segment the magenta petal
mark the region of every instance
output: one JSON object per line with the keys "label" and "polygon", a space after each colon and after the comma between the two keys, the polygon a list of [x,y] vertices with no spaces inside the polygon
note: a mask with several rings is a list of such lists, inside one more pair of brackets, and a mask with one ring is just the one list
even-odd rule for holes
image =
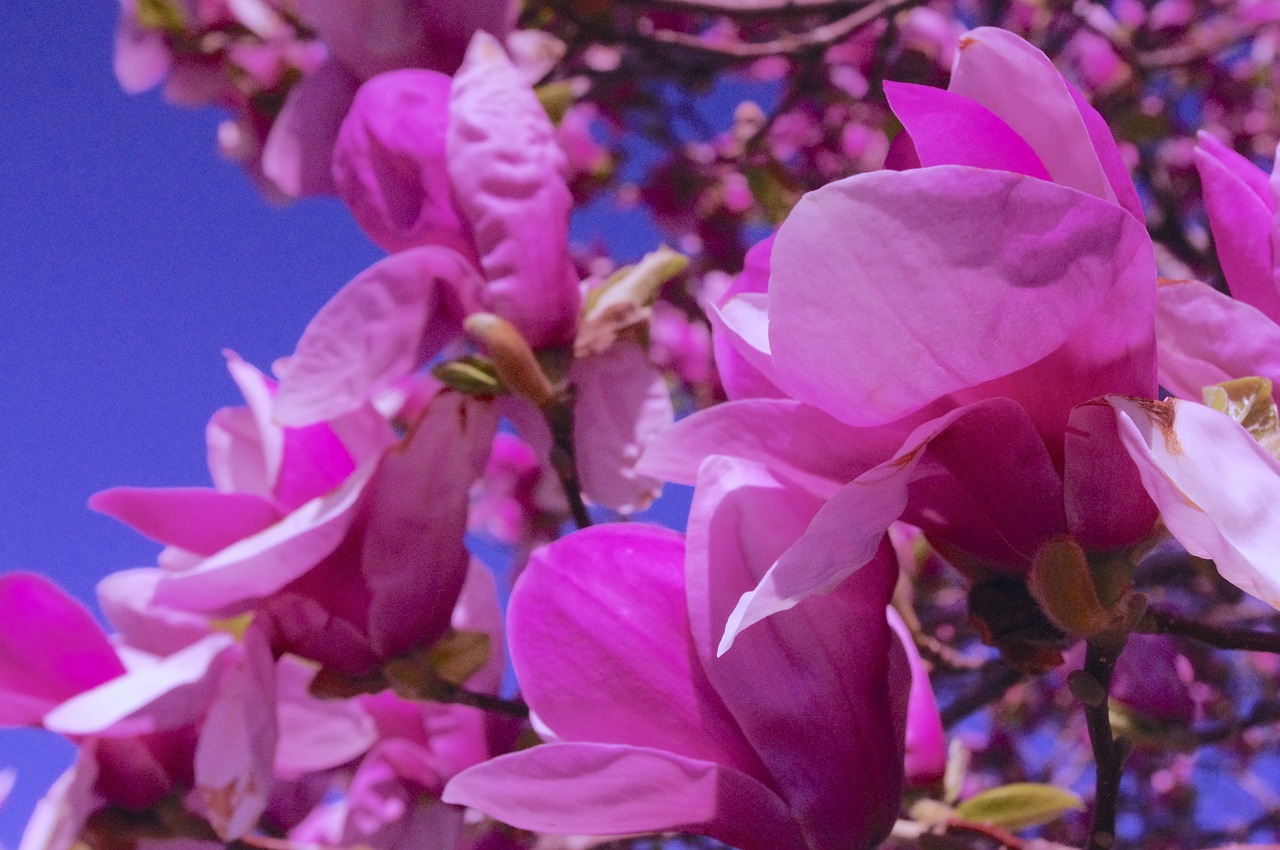
{"label": "magenta petal", "polygon": [[358,87],[358,80],[344,67],[331,60],[321,65],[290,90],[267,136],[262,153],[262,171],[277,188],[292,197],[332,193],[334,189],[331,164],[335,139],[342,121]]}
{"label": "magenta petal", "polygon": [[474,295],[482,284],[471,264],[455,251],[433,246],[401,252],[378,262],[352,280],[326,304],[306,328],[294,354],[274,365],[280,381],[275,413],[278,421],[288,425],[300,425],[325,420],[355,409],[420,366],[461,330],[461,318],[472,309]]}
{"label": "magenta petal", "polygon": [[1116,196],[1095,151],[1089,132],[1066,82],[1044,53],[1015,34],[994,27],[980,27],[962,35],[948,89],[978,102],[997,115],[1031,146],[1056,183],[1080,190],[1105,201],[1116,202]]}
{"label": "magenta petal", "polygon": [[1145,221],[1145,215],[1139,195],[1109,127],[1100,114],[1075,87],[1068,83],[1068,88],[1075,104],[1085,124],[1097,157],[1119,203],[1139,221]]}
{"label": "magenta petal", "polygon": [[1048,172],[1028,143],[986,107],[962,95],[933,87],[886,81],[883,88],[894,113],[902,123],[916,149],[922,167],[949,164],[1010,171],[1045,180],[1051,180]]}
{"label": "magenta petal", "polygon": [[1159,350],[1160,383],[1176,396],[1196,401],[1201,400],[1203,387],[1237,378],[1255,376],[1268,378],[1280,387],[1280,326],[1249,304],[1231,298],[1198,281],[1164,281],[1157,290],[1157,331]]}
{"label": "magenta petal", "polygon": [[208,810],[211,825],[225,842],[239,838],[254,828],[266,806],[274,781],[273,766],[277,737],[275,661],[260,628],[251,627],[224,666],[217,689],[203,721],[194,757],[195,782]]}
{"label": "magenta petal", "polygon": [[782,225],[774,247],[769,310],[769,334],[775,369],[784,387],[849,424],[872,425],[894,420],[943,396],[1026,368],[1063,346],[1111,295],[1150,244],[1141,226],[1121,208],[1069,189],[1009,173],[953,165],[899,172],[875,172],[837,181],[805,196]]}
{"label": "magenta petal", "polygon": [[926,666],[905,623],[892,606],[887,611],[888,621],[908,661],[910,682],[905,740],[905,779],[912,788],[932,786],[942,781],[947,761],[947,744],[941,718]]}
{"label": "magenta petal", "polygon": [[579,305],[578,279],[567,254],[568,216],[573,201],[564,180],[565,158],[545,110],[493,37],[481,31],[473,38],[463,65],[455,75],[449,111],[448,166],[456,197],[472,228],[487,280],[482,297],[484,308],[511,321],[535,348],[568,340],[575,329]]}
{"label": "magenta petal", "polygon": [[182,650],[152,663],[140,665],[119,676],[60,705],[43,718],[45,727],[62,734],[130,738],[160,730],[174,729],[195,722],[203,713],[215,691],[219,656],[235,642],[230,634],[214,633]]}
{"label": "magenta petal", "polygon": [[1069,532],[1087,552],[1103,552],[1131,545],[1150,533],[1158,517],[1157,508],[1146,493],[1138,469],[1118,435],[1114,413],[1103,401],[1092,401],[1073,409],[1067,433],[1064,472],[1065,505]]}
{"label": "magenta petal", "polygon": [[408,69],[379,75],[362,85],[341,127],[334,152],[333,171],[339,193],[369,237],[390,253],[425,244],[442,244],[467,255],[472,249],[456,208],[446,163],[446,137],[450,78],[434,71]]}
{"label": "magenta petal", "polygon": [[210,555],[241,539],[263,530],[279,519],[279,513],[272,504],[260,496],[249,493],[228,493],[205,488],[149,488],[117,487],[97,493],[89,500],[89,507],[129,525],[147,537],[201,555]]}
{"label": "magenta petal", "polygon": [[377,739],[377,730],[372,719],[357,700],[319,699],[310,695],[308,688],[319,669],[290,655],[281,656],[277,669],[276,687],[278,702],[279,734],[275,751],[275,771],[282,779],[294,779],[308,773],[330,769],[352,761],[367,750]]}
{"label": "magenta petal", "polygon": [[508,616],[512,660],[526,700],[542,722],[561,738],[662,749],[685,757],[728,764],[751,765],[751,757],[706,684],[693,653],[684,593],[684,548],[680,534],[646,525],[605,525],[585,529],[534,552],[513,593]]}
{"label": "magenta petal", "polygon": [[884,612],[897,578],[896,560],[883,533],[873,561],[826,596],[813,598],[739,636],[732,651],[716,659],[714,647],[739,595],[752,589],[778,557],[802,534],[821,504],[820,499],[779,482],[763,466],[715,456],[702,466],[689,523],[688,588],[691,625],[706,674],[771,774],[774,785],[806,835],[807,845],[815,850],[874,847],[887,836],[900,804],[903,763],[891,699],[887,699],[890,634]]}
{"label": "magenta petal", "polygon": [[1121,439],[1139,469],[1142,481],[1170,532],[1193,555],[1214,560],[1220,574],[1235,585],[1277,608],[1280,602],[1280,463],[1233,419],[1206,406],[1184,401],[1151,402],[1112,396],[1105,399],[1114,409]]}
{"label": "magenta petal", "polygon": [[0,577],[0,661],[0,725],[10,726],[36,724],[48,711],[66,700],[124,673],[124,668],[102,628],[84,606],[47,579],[33,574],[14,573]]}
{"label": "magenta petal", "polygon": [[660,492],[661,483],[635,470],[637,461],[646,446],[672,424],[674,417],[670,394],[663,376],[649,361],[643,349],[636,342],[621,340],[602,353],[575,360],[570,368],[570,379],[574,387],[574,433],[575,456],[583,492],[592,502],[623,513],[629,513],[646,508]]}
{"label": "magenta petal", "polygon": [[445,802],[474,807],[498,820],[523,829],[552,834],[623,835],[675,831],[708,835],[743,850],[804,850],[807,846],[781,799],[757,780],[729,767],[644,747],[591,743],[554,743],[503,756],[465,771],[451,781],[443,794]]}
{"label": "magenta petal", "polygon": [[1205,205],[1224,277],[1234,297],[1258,309],[1274,321],[1280,321],[1280,294],[1273,279],[1273,258],[1271,236],[1274,207],[1263,171],[1209,134],[1201,132],[1195,159],[1203,188]]}

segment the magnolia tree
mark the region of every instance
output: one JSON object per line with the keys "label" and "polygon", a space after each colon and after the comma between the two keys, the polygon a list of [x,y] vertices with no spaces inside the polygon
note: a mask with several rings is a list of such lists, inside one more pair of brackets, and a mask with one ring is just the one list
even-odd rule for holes
{"label": "magnolia tree", "polygon": [[[1045,3],[971,0],[348,1],[340,0],[123,0],[115,67],[123,87],[228,111],[216,142],[272,199],[334,194],[387,256],[339,288],[271,371],[226,355],[245,404],[214,411],[206,432],[210,486],[102,491],[89,504],[164,545],[154,567],[106,575],[97,588],[106,628],[80,603],[37,574],[0,577],[0,722],[63,733],[79,755],[34,811],[21,850],[432,848],[736,847],[741,849],[1198,847],[1279,840],[1280,630],[1280,421],[1271,386],[1280,376],[1276,196],[1264,167],[1280,138],[1280,6],[1272,0]],[[569,244],[569,217],[600,196],[645,206],[667,234],[640,262],[619,267],[602,250]],[[635,521],[667,483],[693,486],[691,507],[677,530]],[[1230,783],[1258,800],[1258,821],[1224,832],[1208,814]]]}

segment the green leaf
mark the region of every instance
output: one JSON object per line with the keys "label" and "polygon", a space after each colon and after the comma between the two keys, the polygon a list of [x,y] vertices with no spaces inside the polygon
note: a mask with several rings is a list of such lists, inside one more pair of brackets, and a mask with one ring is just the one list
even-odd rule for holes
{"label": "green leaf", "polygon": [[1036,783],[1014,783],[982,792],[960,803],[955,809],[957,816],[966,820],[989,823],[1010,830],[1018,830],[1051,822],[1066,812],[1084,810],[1084,804],[1079,796],[1067,790],[1052,785]]}

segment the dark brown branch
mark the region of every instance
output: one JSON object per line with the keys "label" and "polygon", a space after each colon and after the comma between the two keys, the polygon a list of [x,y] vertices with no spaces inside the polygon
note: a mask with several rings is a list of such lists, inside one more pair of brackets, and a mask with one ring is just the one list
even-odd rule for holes
{"label": "dark brown branch", "polygon": [[865,0],[621,0],[621,4],[638,7],[642,10],[649,8],[710,14],[734,18],[743,18],[803,16],[834,12],[840,13],[865,5]]}
{"label": "dark brown branch", "polygon": [[1094,809],[1087,850],[1109,850],[1114,846],[1122,767],[1127,750],[1126,742],[1113,738],[1107,694],[1109,690],[1115,664],[1123,647],[1123,641],[1114,646],[1091,641],[1087,643],[1085,666],[1072,689],[1083,702],[1089,736],[1096,767],[1096,783]]}
{"label": "dark brown branch", "polygon": [[1183,637],[1221,649],[1242,650],[1280,654],[1280,632],[1254,630],[1245,628],[1215,625],[1198,621],[1168,612],[1149,609],[1134,631],[1143,633],[1162,634]]}

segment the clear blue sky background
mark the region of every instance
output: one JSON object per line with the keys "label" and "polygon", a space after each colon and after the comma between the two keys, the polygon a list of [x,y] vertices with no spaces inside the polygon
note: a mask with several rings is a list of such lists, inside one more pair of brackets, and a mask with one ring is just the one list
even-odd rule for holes
{"label": "clear blue sky background", "polygon": [[[0,3],[0,30],[7,36],[0,60],[0,328],[0,569],[45,572],[82,599],[91,600],[96,580],[111,570],[151,564],[158,547],[84,507],[91,493],[115,485],[197,485],[207,483],[203,441],[205,421],[216,408],[239,401],[219,351],[228,346],[262,368],[290,350],[311,315],[349,278],[380,256],[336,200],[307,201],[283,209],[265,203],[238,168],[217,158],[214,139],[218,113],[171,108],[155,93],[130,98],[119,90],[110,68],[117,5],[108,0],[84,3]],[[0,813],[0,847],[14,848],[35,801],[70,761],[71,747],[45,732],[0,729],[0,767],[17,766],[17,787]],[[651,233],[636,233],[630,216],[625,233],[616,227],[608,240],[633,254],[653,245]],[[584,228],[596,232],[608,222],[600,220]]]}

